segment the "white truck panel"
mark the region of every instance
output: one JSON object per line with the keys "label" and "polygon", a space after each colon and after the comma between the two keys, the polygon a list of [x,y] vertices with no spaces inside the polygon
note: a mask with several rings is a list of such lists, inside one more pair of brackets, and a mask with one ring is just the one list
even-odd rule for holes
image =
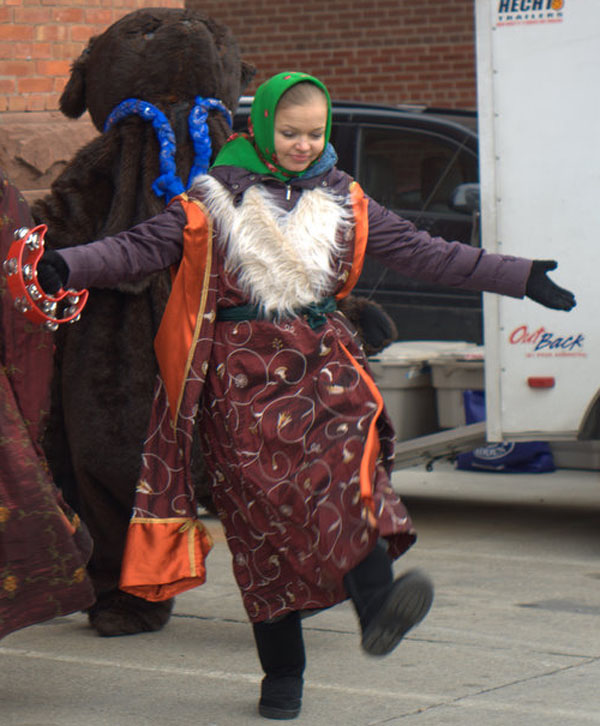
{"label": "white truck panel", "polygon": [[[484,295],[486,373],[487,435],[489,441],[516,439],[563,439],[575,436],[600,388],[600,191],[600,92],[597,85],[600,66],[600,1],[559,2],[527,0],[476,0],[478,91],[482,220],[482,245],[490,251],[559,261],[559,268],[549,275],[559,284],[575,292],[578,306],[569,313],[549,310],[529,300],[517,301],[492,295]],[[553,388],[532,388],[528,383],[529,377],[554,377]]]}

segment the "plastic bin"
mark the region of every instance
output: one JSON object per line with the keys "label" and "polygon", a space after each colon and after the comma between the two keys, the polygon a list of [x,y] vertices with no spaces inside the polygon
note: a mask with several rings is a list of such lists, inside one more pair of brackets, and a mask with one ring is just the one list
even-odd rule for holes
{"label": "plastic bin", "polygon": [[465,425],[465,415],[463,397],[463,390],[484,390],[484,363],[483,358],[473,357],[468,358],[446,357],[441,356],[430,361],[432,376],[432,383],[435,390],[437,407],[438,424],[440,428],[453,428],[457,426]]}
{"label": "plastic bin", "polygon": [[439,359],[450,360],[473,358],[483,361],[483,347],[470,342],[460,341],[415,341],[399,341],[392,344],[377,355],[368,360],[376,382],[382,393],[386,407],[395,427],[398,441],[403,441],[436,432],[440,429],[436,400],[438,396],[433,381],[431,364]]}
{"label": "plastic bin", "polygon": [[408,360],[400,358],[387,357],[383,359],[370,359],[369,364],[375,381],[383,397],[386,409],[393,423],[398,441],[403,441],[438,431],[435,404],[435,392],[431,384],[431,375],[426,360]]}

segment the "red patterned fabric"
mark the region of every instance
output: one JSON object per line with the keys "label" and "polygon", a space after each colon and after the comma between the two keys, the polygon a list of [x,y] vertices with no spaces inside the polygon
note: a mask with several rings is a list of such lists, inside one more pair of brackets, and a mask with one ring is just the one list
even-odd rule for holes
{"label": "red patterned fabric", "polygon": [[[332,314],[324,327],[314,331],[301,317],[279,324],[257,321],[218,324],[203,398],[202,425],[205,458],[213,472],[212,494],[233,556],[233,568],[250,620],[257,621],[275,617],[290,610],[322,608],[346,598],[341,577],[368,555],[379,536],[389,537],[393,555],[399,555],[413,543],[414,534],[408,514],[390,485],[388,470],[393,449],[392,430],[384,414],[376,422],[381,450],[372,475],[375,527],[361,498],[360,471],[370,426],[376,417],[378,406],[368,385],[344,352],[344,348],[366,369],[366,362],[353,333],[340,313]],[[222,290],[221,303],[231,302],[238,292],[232,279]]]}
{"label": "red patterned fabric", "polygon": [[[194,495],[186,486],[192,422],[200,414],[203,450],[212,479],[212,493],[233,557],[233,568],[250,620],[261,621],[294,610],[325,608],[346,598],[342,576],[366,557],[380,536],[388,538],[391,556],[398,556],[414,543],[415,535],[409,516],[389,481],[393,450],[393,432],[369,373],[367,363],[354,331],[341,313],[328,314],[326,324],[314,331],[303,317],[279,321],[255,320],[214,323],[216,309],[248,304],[234,273],[226,272],[217,223],[215,219],[215,243],[203,326],[197,339],[174,432],[169,419],[164,386],[158,388],[134,517],[146,517],[162,500],[159,517],[188,516],[193,523]],[[335,282],[328,294],[345,293],[355,259],[355,239],[339,240],[346,252],[335,261]],[[361,470],[369,472],[371,492],[361,492]],[[356,219],[359,231],[365,220]]]}
{"label": "red patterned fabric", "polygon": [[[52,336],[36,327],[15,311],[5,285],[5,278],[1,276],[0,289],[1,353],[0,390],[0,637],[23,627],[90,606],[95,599],[85,566],[91,552],[91,541],[76,515],[69,509],[49,477],[39,442],[41,426],[49,405],[49,385],[52,368]],[[0,172],[0,257],[3,261],[12,241],[14,228],[32,225],[26,202]]]}

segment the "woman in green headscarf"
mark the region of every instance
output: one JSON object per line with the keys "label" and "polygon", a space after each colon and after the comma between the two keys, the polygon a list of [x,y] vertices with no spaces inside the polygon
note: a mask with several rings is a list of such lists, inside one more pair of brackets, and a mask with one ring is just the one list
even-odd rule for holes
{"label": "woman in green headscarf", "polygon": [[414,570],[394,580],[391,563],[416,541],[411,520],[390,482],[394,448],[392,426],[351,322],[337,310],[337,302],[349,294],[358,278],[366,251],[403,275],[434,283],[523,297],[526,293],[546,305],[568,309],[575,303],[565,290],[556,304],[556,286],[541,275],[546,297],[534,297],[532,260],[492,254],[460,243],[433,238],[367,197],[351,177],[335,167],[335,153],[329,142],[331,111],[328,92],[320,81],[302,72],[278,73],[259,88],[252,107],[249,134],[233,137],[222,149],[208,175],[198,176],[188,194],[176,198],[162,214],[124,233],[91,244],[60,250],[61,265],[46,264],[43,286],[55,273],[58,287],[112,286],[176,263],[180,264],[155,343],[160,374],[123,566],[121,589],[159,601],[204,581],[203,558],[210,546],[188,486],[194,423],[198,418],[205,464],[211,479],[211,492],[233,556],[233,569],[254,633],[264,674],[258,711],[267,718],[294,718],[300,712],[305,656],[299,614],[324,608],[351,597],[360,621],[363,649],[372,656],[390,653],[410,629],[426,617],[434,592],[427,575]]}
{"label": "woman in green headscarf", "polygon": [[[149,429],[164,432],[148,439],[123,566],[121,590],[158,599],[201,581],[197,562],[176,581],[174,561],[187,563],[190,536],[194,537],[198,562],[209,547],[200,523],[190,527],[171,522],[173,512],[181,513],[190,461],[187,436],[173,446],[171,423],[190,433],[199,399],[204,459],[212,480],[212,493],[233,557],[233,568],[254,632],[264,676],[258,710],[268,718],[293,718],[300,712],[305,655],[299,613],[328,607],[351,596],[361,620],[364,650],[373,654],[388,653],[428,611],[433,591],[427,576],[415,571],[393,582],[391,561],[414,543],[415,535],[406,510],[389,483],[393,451],[392,430],[379,393],[366,371],[366,358],[352,325],[336,308],[359,278],[368,235],[368,200],[351,177],[335,168],[336,154],[329,142],[332,105],[325,85],[305,72],[280,72],[259,87],[252,108],[248,135],[236,135],[224,145],[208,174],[197,178],[187,196],[174,200],[162,215],[134,229],[135,241],[120,236],[61,252],[71,279],[85,278],[85,285],[112,284],[105,266],[90,258],[87,276],[79,262],[96,246],[109,247],[114,280],[120,278],[132,259],[125,251],[157,235],[157,244],[146,245],[146,253],[160,255],[160,266],[180,260],[183,236],[183,257],[155,344],[164,386],[158,393]],[[181,541],[183,556],[174,555],[172,546],[156,547],[158,521],[170,533],[167,542]],[[139,582],[169,570],[169,581],[140,587]],[[157,563],[150,554],[149,541],[160,554]],[[168,252],[169,245],[179,236],[179,247]],[[137,261],[136,274],[147,262]]]}
{"label": "woman in green headscarf", "polygon": [[[274,76],[258,88],[251,109],[249,125],[251,137],[240,134],[228,142],[218,155],[213,166],[237,166],[259,174],[270,174],[282,181],[288,181],[295,177],[303,176],[315,163],[327,148],[328,165],[332,166],[336,160],[332,146],[327,147],[331,130],[331,101],[326,87],[317,79],[307,74],[298,72],[283,72]],[[284,138],[304,151],[307,145],[311,146],[311,152],[305,163],[300,160],[294,163],[287,154],[282,157],[282,148],[285,154]],[[303,140],[288,133],[284,136],[283,127],[296,122],[300,124],[303,120],[307,120],[309,136]],[[311,129],[313,118],[317,128]],[[286,167],[285,160],[293,162]],[[276,130],[277,123],[280,130]]]}

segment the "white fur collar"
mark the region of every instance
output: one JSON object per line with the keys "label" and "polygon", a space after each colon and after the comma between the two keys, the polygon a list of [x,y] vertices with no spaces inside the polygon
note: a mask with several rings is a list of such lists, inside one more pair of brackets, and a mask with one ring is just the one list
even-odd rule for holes
{"label": "white fur collar", "polygon": [[242,203],[236,207],[230,192],[211,176],[202,176],[195,180],[194,186],[200,188],[203,200],[216,222],[220,244],[226,245],[226,271],[237,276],[237,282],[253,304],[259,304],[266,314],[288,315],[294,311],[331,294],[336,274],[335,257],[342,252],[339,240],[343,240],[353,222],[351,212],[338,196],[327,190],[319,188],[304,191],[295,207],[289,212],[279,207],[264,187],[252,186],[244,194]]}

